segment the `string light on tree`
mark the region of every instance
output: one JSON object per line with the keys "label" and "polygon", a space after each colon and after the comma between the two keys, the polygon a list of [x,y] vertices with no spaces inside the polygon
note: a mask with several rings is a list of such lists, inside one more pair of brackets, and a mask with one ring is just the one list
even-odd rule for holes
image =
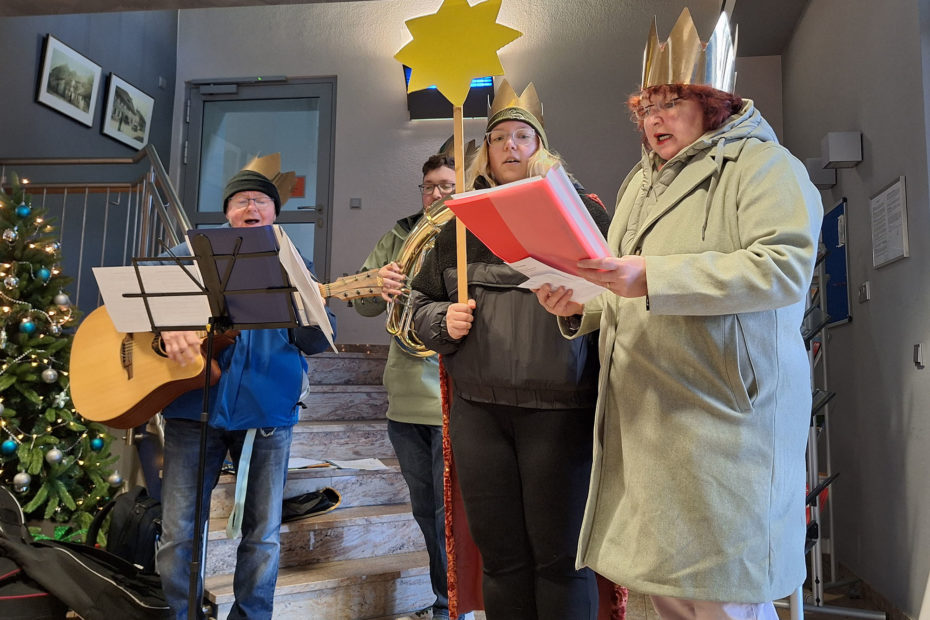
{"label": "string light on tree", "polygon": [[0,483],[16,490],[27,519],[69,523],[62,529],[84,530],[113,490],[108,481],[117,457],[110,453],[111,437],[103,425],[83,419],[74,409],[66,383],[73,336],[69,329],[80,316],[64,289],[71,280],[62,273],[61,243],[53,220],[48,218],[45,206],[34,206],[16,174],[6,170],[6,182],[0,190],[0,324],[0,396],[3,400],[0,419]]}

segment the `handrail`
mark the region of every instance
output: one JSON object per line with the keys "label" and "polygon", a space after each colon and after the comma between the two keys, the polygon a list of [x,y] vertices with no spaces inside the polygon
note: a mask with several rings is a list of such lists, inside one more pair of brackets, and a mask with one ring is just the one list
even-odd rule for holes
{"label": "handrail", "polygon": [[[167,224],[168,218],[167,206],[177,223],[186,231],[192,228],[190,220],[182,205],[179,197],[154,147],[150,143],[130,157],[44,158],[0,158],[0,172],[11,166],[112,165],[136,164],[147,158],[151,169],[144,174],[142,180],[146,193],[154,197],[159,214]],[[106,184],[98,182],[86,183],[76,182],[74,183],[42,183],[34,186],[44,188],[67,188],[78,187],[85,188],[128,187],[138,184],[122,182]],[[178,236],[172,227],[166,225],[165,229],[174,244],[179,243]],[[164,193],[164,201],[158,194],[158,190]]]}

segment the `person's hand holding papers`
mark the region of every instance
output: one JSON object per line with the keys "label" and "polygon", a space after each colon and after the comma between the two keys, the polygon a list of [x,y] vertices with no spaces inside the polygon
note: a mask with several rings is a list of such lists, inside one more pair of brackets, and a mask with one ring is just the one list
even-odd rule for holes
{"label": "person's hand holding papers", "polygon": [[610,257],[580,260],[577,264],[580,276],[592,283],[604,287],[619,296],[628,298],[641,297],[647,295],[646,268],[645,258],[638,255],[629,255],[621,257]]}

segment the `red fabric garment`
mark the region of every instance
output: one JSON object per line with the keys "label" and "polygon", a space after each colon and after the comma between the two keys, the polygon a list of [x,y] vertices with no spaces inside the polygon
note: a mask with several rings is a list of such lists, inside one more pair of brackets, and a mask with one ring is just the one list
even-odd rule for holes
{"label": "red fabric garment", "polygon": [[[442,401],[444,472],[444,491],[448,593],[450,618],[457,618],[462,614],[483,609],[482,580],[482,559],[469,530],[455,470],[449,431],[449,415],[451,403],[451,384],[440,355],[440,385]],[[628,590],[597,574],[599,597],[599,607],[598,620],[625,620],[628,595]]]}

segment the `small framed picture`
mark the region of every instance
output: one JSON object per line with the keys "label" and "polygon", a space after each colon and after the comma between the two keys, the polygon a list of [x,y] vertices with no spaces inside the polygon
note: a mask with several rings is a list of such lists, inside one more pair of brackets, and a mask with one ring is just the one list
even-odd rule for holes
{"label": "small framed picture", "polygon": [[42,67],[39,82],[37,101],[89,126],[94,124],[95,110],[102,73],[101,67],[84,56],[64,44],[49,34],[47,36]]}
{"label": "small framed picture", "polygon": [[130,84],[112,72],[110,75],[102,128],[103,133],[136,149],[142,149],[148,142],[154,103],[153,98]]}

